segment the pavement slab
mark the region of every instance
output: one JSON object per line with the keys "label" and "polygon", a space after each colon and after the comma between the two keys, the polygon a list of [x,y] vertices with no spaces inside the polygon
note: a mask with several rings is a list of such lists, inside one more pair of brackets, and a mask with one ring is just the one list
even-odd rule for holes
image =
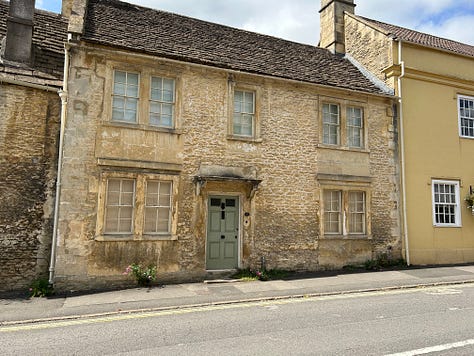
{"label": "pavement slab", "polygon": [[427,285],[446,286],[462,283],[474,283],[474,265],[427,268],[419,268],[373,272],[349,273],[313,276],[308,274],[286,280],[254,281],[221,281],[221,283],[193,283],[158,286],[147,288],[136,288],[79,295],[24,299],[0,299],[0,332],[2,325],[33,322],[66,318],[80,318],[90,315],[99,315],[161,309],[184,308],[191,306],[282,298],[307,295],[319,295],[381,290],[403,288],[414,288]]}

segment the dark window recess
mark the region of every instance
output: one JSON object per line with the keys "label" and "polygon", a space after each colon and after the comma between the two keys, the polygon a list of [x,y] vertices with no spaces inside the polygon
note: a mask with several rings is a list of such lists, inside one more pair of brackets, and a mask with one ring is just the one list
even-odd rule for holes
{"label": "dark window recess", "polygon": [[226,199],[226,206],[230,207],[234,207],[236,206],[236,202],[235,199]]}
{"label": "dark window recess", "polygon": [[211,206],[220,206],[221,202],[221,200],[217,198],[211,198]]}

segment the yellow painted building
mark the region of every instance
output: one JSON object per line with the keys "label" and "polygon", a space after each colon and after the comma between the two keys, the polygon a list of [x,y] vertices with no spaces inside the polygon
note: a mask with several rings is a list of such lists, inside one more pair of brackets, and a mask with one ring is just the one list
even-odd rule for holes
{"label": "yellow painted building", "polygon": [[[402,220],[404,224],[404,252],[407,262],[414,265],[465,263],[474,262],[474,212],[465,199],[474,189],[474,47],[464,44],[354,15],[354,4],[352,0],[322,1],[321,22],[321,46],[339,52],[343,50],[348,58],[392,89],[400,99],[398,107],[400,155],[400,172],[402,192]],[[331,8],[333,23],[331,27],[331,16],[323,15],[329,11],[324,8]],[[327,36],[334,31],[334,36]]]}

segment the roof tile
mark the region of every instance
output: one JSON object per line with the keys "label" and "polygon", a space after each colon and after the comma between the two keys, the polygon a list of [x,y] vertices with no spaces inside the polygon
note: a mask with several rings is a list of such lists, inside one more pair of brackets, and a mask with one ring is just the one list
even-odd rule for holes
{"label": "roof tile", "polygon": [[401,27],[389,24],[359,16],[356,16],[387,32],[391,35],[404,41],[422,45],[425,46],[453,52],[459,54],[474,57],[474,46],[443,38]]}
{"label": "roof tile", "polygon": [[246,72],[307,82],[373,93],[382,93],[379,89],[346,59],[332,54],[324,49],[229,27],[171,13],[151,9],[114,0],[89,0],[85,29],[82,39],[86,41],[183,61]]}

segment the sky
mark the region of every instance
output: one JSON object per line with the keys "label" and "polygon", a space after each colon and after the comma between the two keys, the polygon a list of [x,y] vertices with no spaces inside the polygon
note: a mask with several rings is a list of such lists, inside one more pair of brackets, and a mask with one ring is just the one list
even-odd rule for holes
{"label": "sky", "polygon": [[[175,13],[225,25],[278,37],[297,42],[315,45],[319,42],[319,18],[320,0],[130,0],[126,2]],[[355,0],[356,5],[355,12],[358,15],[419,31],[469,44],[474,46],[474,0]],[[53,12],[61,12],[61,0],[36,0],[36,7]]]}

